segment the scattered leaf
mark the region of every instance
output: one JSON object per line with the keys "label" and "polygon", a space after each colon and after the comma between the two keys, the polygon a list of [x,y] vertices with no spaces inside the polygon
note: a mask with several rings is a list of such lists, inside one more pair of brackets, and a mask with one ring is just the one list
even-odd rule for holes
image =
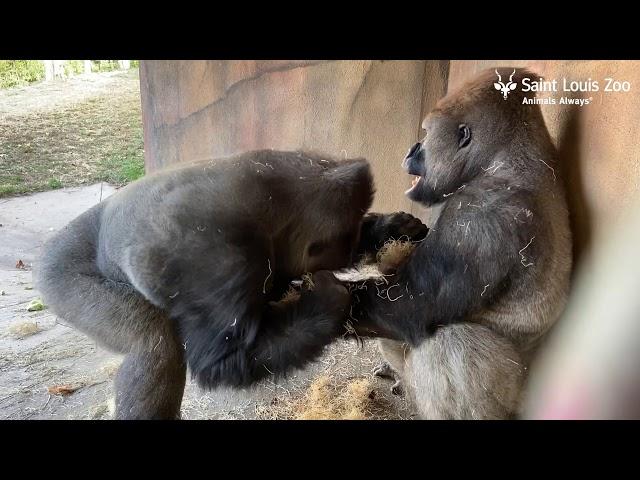
{"label": "scattered leaf", "polygon": [[27,307],[27,311],[39,311],[44,310],[45,306],[42,300],[38,298],[33,300],[29,303]]}
{"label": "scattered leaf", "polygon": [[33,290],[33,287],[24,287],[25,290]]}
{"label": "scattered leaf", "polygon": [[48,387],[49,394],[53,395],[66,396],[70,395],[76,391],[81,387],[79,386],[63,385]]}

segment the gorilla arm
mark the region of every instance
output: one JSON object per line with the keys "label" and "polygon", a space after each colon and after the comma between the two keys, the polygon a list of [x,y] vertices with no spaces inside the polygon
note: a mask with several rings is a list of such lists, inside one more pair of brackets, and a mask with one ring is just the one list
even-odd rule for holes
{"label": "gorilla arm", "polygon": [[358,335],[385,337],[415,345],[440,326],[463,320],[491,303],[514,274],[519,274],[520,257],[517,247],[528,234],[529,229],[525,226],[515,231],[507,220],[508,215],[500,215],[492,208],[474,211],[444,212],[440,219],[450,219],[445,222],[439,221],[426,238],[412,253],[396,274],[358,284],[352,284],[353,299],[351,313],[353,327]]}
{"label": "gorilla arm", "polygon": [[[194,246],[190,250],[178,249],[155,251],[151,262],[165,264],[161,274],[138,278],[137,285],[153,303],[168,311],[170,316],[177,324],[186,359],[193,375],[202,387],[230,386],[244,387],[271,375],[285,374],[292,369],[301,367],[318,356],[323,348],[343,332],[349,298],[347,290],[329,272],[318,272],[313,276],[314,290],[303,292],[298,301],[272,303],[270,289],[277,275],[274,261],[256,241],[250,245],[239,246],[239,240],[218,243],[216,252],[199,249],[204,246],[192,239],[184,243]],[[136,263],[140,267],[150,255],[139,252]],[[198,258],[193,252],[199,252]]]}
{"label": "gorilla arm", "polygon": [[348,307],[349,297],[347,290],[327,271],[313,274],[314,291],[303,291],[298,301],[271,303],[261,306],[256,303],[246,309],[244,313],[218,330],[207,327],[207,321],[214,319],[216,313],[229,320],[229,313],[238,309],[232,304],[221,305],[209,316],[199,316],[197,312],[186,312],[178,318],[181,324],[185,325],[186,355],[190,367],[199,384],[210,388],[221,385],[236,387],[245,387],[266,377],[283,375],[296,368],[300,368],[317,358],[325,347],[344,331],[343,325]]}
{"label": "gorilla arm", "polygon": [[424,239],[429,230],[419,219],[405,212],[397,212],[389,214],[369,213],[364,216],[361,228],[360,240],[357,250],[358,255],[374,254],[383,247],[384,243],[390,239],[399,240],[405,236],[407,241],[420,241]]}

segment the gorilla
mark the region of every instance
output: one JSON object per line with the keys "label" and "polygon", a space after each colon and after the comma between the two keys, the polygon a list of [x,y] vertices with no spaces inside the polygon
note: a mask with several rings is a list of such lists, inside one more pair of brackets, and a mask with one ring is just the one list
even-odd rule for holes
{"label": "gorilla", "polygon": [[[496,73],[491,69],[439,101],[423,122],[425,137],[410,149],[401,166],[415,179],[405,195],[424,206],[440,206],[440,213],[425,239],[386,276],[351,286],[353,294],[351,311],[353,327],[359,335],[381,337],[380,346],[386,362],[373,371],[379,375],[389,375],[401,380],[423,418],[444,419],[496,419],[517,417],[529,361],[545,335],[564,309],[568,292],[571,266],[571,239],[564,188],[556,171],[556,154],[538,105],[523,105],[524,93],[513,89],[506,99],[494,88]],[[500,71],[520,84],[525,77],[538,78],[524,69]]]}
{"label": "gorilla", "polygon": [[[392,235],[424,236],[426,227],[408,214],[371,214],[363,218],[372,203],[374,188],[369,165],[365,159],[335,160],[315,153],[267,151],[251,152],[219,160],[194,163],[155,173],[136,181],[79,216],[46,243],[36,272],[37,284],[54,313],[111,350],[126,354],[115,380],[116,419],[178,419],[188,367],[200,386],[211,389],[217,386],[246,387],[269,375],[282,375],[317,358],[325,346],[342,334],[350,299],[348,291],[328,270],[341,269]],[[280,301],[293,279],[307,272],[315,272],[310,283],[295,301]]]}

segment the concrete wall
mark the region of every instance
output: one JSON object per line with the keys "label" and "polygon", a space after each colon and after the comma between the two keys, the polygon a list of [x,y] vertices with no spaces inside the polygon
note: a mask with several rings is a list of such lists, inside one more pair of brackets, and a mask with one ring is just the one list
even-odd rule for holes
{"label": "concrete wall", "polygon": [[419,138],[421,120],[425,113],[446,90],[447,62],[401,61],[142,61],[140,68],[147,171],[153,171],[166,165],[195,159],[216,157],[258,148],[318,150],[342,157],[364,156],[372,163],[378,190],[374,206],[379,211],[411,210],[412,206],[401,193],[410,186],[410,178],[401,171],[400,163],[408,148]]}
{"label": "concrete wall", "polygon": [[[447,90],[456,88],[482,69],[499,65],[527,66],[548,79],[597,80],[602,90],[582,95],[592,98],[592,104],[583,107],[552,105],[542,107],[548,127],[560,153],[561,169],[559,176],[567,183],[577,257],[618,219],[639,189],[640,169],[640,62],[632,61],[512,61],[149,61],[141,62],[141,85],[147,170],[151,171],[176,162],[226,155],[254,148],[294,149],[315,149],[337,155],[366,156],[373,165],[378,191],[374,207],[378,211],[406,210],[427,219],[427,214],[407,201],[402,194],[411,181],[399,168],[400,161],[411,144],[421,137],[420,124],[423,117]],[[632,82],[631,92],[614,94],[602,92],[605,77]]]}

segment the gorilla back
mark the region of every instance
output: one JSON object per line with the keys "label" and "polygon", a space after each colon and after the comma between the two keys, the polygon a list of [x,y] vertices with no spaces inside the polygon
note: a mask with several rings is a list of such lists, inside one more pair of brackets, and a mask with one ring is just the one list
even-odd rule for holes
{"label": "gorilla back", "polygon": [[46,243],[35,275],[44,299],[57,315],[112,350],[127,354],[116,378],[116,418],[178,418],[186,375],[185,359],[200,386],[211,387],[221,385],[244,387],[268,375],[283,374],[317,357],[325,345],[342,332],[349,294],[328,271],[314,274],[314,290],[305,290],[296,302],[278,302],[291,279],[304,273],[346,267],[355,252],[364,213],[369,209],[374,193],[369,165],[364,159],[337,161],[316,155],[293,152],[258,151],[216,161],[195,163],[150,175],[134,183],[82,214]]}

